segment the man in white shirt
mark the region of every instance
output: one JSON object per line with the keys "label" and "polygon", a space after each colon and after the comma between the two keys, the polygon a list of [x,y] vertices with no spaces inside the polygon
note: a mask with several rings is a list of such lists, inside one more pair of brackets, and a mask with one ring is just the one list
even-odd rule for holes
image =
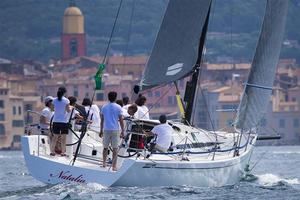
{"label": "man in white shirt", "polygon": [[90,123],[88,128],[99,134],[100,132],[100,111],[98,106],[94,104],[92,105],[91,105],[92,103],[90,99],[88,98],[84,98],[82,104],[84,107],[86,115],[89,114],[89,116],[87,116],[87,119]]}
{"label": "man in white shirt", "polygon": [[152,132],[145,132],[146,135],[149,135],[156,136],[154,149],[155,149],[161,152],[167,152],[171,144],[172,140],[173,129],[170,125],[165,122],[167,122],[167,118],[166,115],[161,115],[159,118],[160,124],[154,127],[151,131]]}
{"label": "man in white shirt", "polygon": [[54,98],[52,96],[48,96],[44,99],[45,107],[42,111],[40,118],[40,122],[41,134],[44,135],[49,135],[50,137],[50,124],[51,118],[53,115],[53,103],[52,103]]}
{"label": "man in white shirt", "polygon": [[145,96],[141,96],[136,100],[135,104],[136,103],[138,107],[137,114],[137,118],[140,119],[150,119],[149,114],[149,110],[146,105],[145,106],[147,100]]}
{"label": "man in white shirt", "polygon": [[[100,134],[98,135],[103,138],[103,167],[106,167],[106,160],[108,152],[108,147],[110,143],[113,149],[112,170],[117,172],[117,158],[119,139],[120,137],[124,137],[124,126],[121,106],[115,103],[117,97],[117,93],[113,91],[112,91],[108,93],[108,98],[110,102],[102,107],[101,114]],[[121,135],[120,132],[120,127],[121,129]]]}

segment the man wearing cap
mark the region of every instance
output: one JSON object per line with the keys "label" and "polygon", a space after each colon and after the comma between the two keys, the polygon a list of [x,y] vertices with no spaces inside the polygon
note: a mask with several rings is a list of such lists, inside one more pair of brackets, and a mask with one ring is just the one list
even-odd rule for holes
{"label": "man wearing cap", "polygon": [[41,134],[44,135],[49,135],[50,131],[49,132],[50,126],[50,121],[53,114],[53,106],[52,101],[53,103],[53,98],[52,96],[48,96],[44,99],[45,107],[42,111],[40,118],[40,122]]}

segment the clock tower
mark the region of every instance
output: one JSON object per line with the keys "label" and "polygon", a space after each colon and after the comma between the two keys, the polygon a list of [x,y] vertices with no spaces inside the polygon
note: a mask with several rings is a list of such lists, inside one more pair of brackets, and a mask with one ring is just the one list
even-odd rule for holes
{"label": "clock tower", "polygon": [[61,59],[63,60],[67,60],[74,57],[85,56],[86,54],[86,41],[84,29],[84,17],[82,13],[78,7],[76,7],[75,3],[71,0],[69,7],[65,10],[63,18],[63,29],[61,37]]}

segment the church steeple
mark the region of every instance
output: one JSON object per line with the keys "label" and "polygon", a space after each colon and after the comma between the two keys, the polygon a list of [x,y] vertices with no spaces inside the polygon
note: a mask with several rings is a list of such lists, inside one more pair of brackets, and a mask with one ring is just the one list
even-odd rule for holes
{"label": "church steeple", "polygon": [[69,59],[73,57],[84,56],[86,52],[85,42],[84,21],[84,17],[81,11],[76,5],[75,0],[70,0],[69,3],[69,7],[65,10],[63,18],[63,28],[61,41],[62,45],[62,60],[65,60]]}

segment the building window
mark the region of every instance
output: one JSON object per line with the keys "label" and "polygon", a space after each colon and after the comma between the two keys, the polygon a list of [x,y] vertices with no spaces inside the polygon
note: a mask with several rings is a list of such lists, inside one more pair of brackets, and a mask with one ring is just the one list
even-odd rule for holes
{"label": "building window", "polygon": [[0,108],[4,108],[4,101],[2,100],[0,100]]}
{"label": "building window", "polygon": [[296,128],[300,127],[299,126],[299,118],[298,120],[297,118],[293,120],[293,126]]}
{"label": "building window", "polygon": [[32,110],[33,106],[30,104],[25,104],[25,110],[28,111],[28,110]]}
{"label": "building window", "polygon": [[96,98],[97,101],[103,101],[104,100],[104,96],[103,93],[97,93]]}
{"label": "building window", "polygon": [[23,127],[24,125],[24,124],[23,120],[13,120],[12,122],[12,126],[15,127]]}
{"label": "building window", "polygon": [[0,113],[0,121],[5,121],[5,114],[4,113]]}
{"label": "building window", "polygon": [[70,53],[71,57],[77,57],[78,54],[77,53],[78,48],[78,44],[76,39],[72,39],[70,42]]}
{"label": "building window", "polygon": [[16,108],[17,107],[13,106],[13,115],[16,115],[17,111],[16,112]]}
{"label": "building window", "polygon": [[160,97],[160,91],[155,91],[155,97]]}
{"label": "building window", "polygon": [[18,112],[20,116],[22,113],[22,109],[20,105],[18,108]]}
{"label": "building window", "polygon": [[132,75],[133,77],[134,74],[131,70],[130,72],[129,70],[128,75]]}
{"label": "building window", "polygon": [[285,128],[285,119],[279,119],[279,128]]}
{"label": "building window", "polygon": [[238,107],[238,105],[233,105],[230,104],[226,105],[222,105],[222,109],[227,110],[236,110]]}
{"label": "building window", "polygon": [[13,142],[21,142],[21,136],[19,135],[14,135],[13,138]]}
{"label": "building window", "polygon": [[5,126],[2,124],[0,124],[0,136],[6,135],[5,134]]}
{"label": "building window", "polygon": [[176,97],[172,96],[168,96],[168,104],[171,105],[175,105],[176,103]]}
{"label": "building window", "polygon": [[78,91],[76,89],[73,93],[74,97],[78,97]]}
{"label": "building window", "polygon": [[85,86],[87,90],[89,87],[89,85],[87,83],[86,86]]}

